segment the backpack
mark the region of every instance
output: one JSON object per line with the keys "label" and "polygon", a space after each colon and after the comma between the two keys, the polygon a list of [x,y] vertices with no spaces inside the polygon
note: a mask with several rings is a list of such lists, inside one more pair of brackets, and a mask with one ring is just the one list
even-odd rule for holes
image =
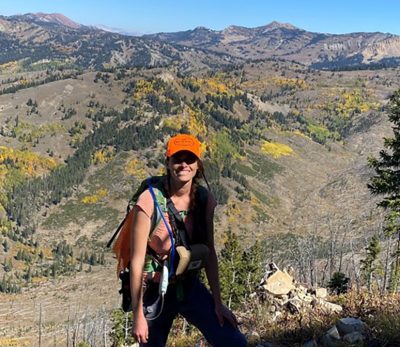
{"label": "backpack", "polygon": [[[126,210],[126,215],[109,241],[107,245],[108,249],[116,238],[113,246],[113,250],[117,259],[117,271],[119,275],[123,271],[129,267],[131,242],[130,226],[132,225],[134,213],[133,208],[139,197],[148,187],[149,183],[148,179],[142,181],[137,190],[129,201]],[[155,176],[151,178],[151,183],[156,193],[157,200],[161,207],[166,205],[162,192],[162,180],[163,176]],[[161,219],[160,211],[155,207],[151,221],[150,236],[153,230],[154,231]]]}
{"label": "backpack", "polygon": [[[132,225],[134,214],[133,207],[136,203],[140,195],[151,185],[153,189],[155,197],[157,201],[154,201],[154,211],[151,220],[151,224],[149,238],[160,222],[162,222],[162,216],[157,204],[161,207],[161,212],[166,213],[168,209],[166,194],[163,186],[164,176],[154,176],[142,181],[139,187],[127,204],[126,215],[107,244],[108,249],[114,241],[113,250],[117,259],[117,272],[122,282],[120,292],[123,296],[122,307],[125,312],[129,311],[131,302],[130,293],[129,265],[131,253],[131,237],[130,226]],[[208,191],[205,187],[198,185],[195,196],[196,212],[194,215],[193,225],[195,229],[193,233],[193,238],[191,244],[203,244],[207,242],[205,216],[208,197]],[[146,255],[144,269],[145,272],[159,271],[161,266],[154,251],[148,245]]]}

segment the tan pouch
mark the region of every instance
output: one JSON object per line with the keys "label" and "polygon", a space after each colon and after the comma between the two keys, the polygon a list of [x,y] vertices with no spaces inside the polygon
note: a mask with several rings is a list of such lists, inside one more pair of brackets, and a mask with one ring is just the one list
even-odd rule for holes
{"label": "tan pouch", "polygon": [[190,246],[190,251],[183,246],[179,246],[175,248],[179,256],[179,260],[177,268],[175,273],[177,276],[181,275],[185,272],[191,270],[197,270],[205,266],[208,257],[210,252],[208,247],[204,244],[195,244]]}

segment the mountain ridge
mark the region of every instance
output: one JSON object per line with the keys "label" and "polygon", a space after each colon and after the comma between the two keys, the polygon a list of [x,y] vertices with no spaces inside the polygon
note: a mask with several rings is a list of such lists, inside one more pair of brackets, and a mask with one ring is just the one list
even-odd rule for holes
{"label": "mountain ridge", "polygon": [[[232,25],[222,30],[213,30],[202,26],[179,32],[150,34],[139,36],[129,36],[121,34],[118,30],[107,30],[81,25],[60,14],[30,13],[24,15],[0,16],[0,30],[3,36],[2,41],[3,50],[0,54],[0,64],[28,58],[33,61],[54,58],[53,50],[57,52],[60,59],[69,59],[82,68],[113,66],[164,66],[172,64],[182,65],[186,69],[195,69],[204,64],[209,66],[233,64],[268,59],[279,59],[295,62],[312,68],[329,70],[399,66],[400,58],[400,36],[378,32],[368,33],[331,34],[310,32],[286,23],[274,22],[254,28]],[[34,43],[30,50],[25,47],[30,42]]]}
{"label": "mountain ridge", "polygon": [[325,68],[337,65],[337,68],[348,66],[378,64],[384,59],[400,58],[400,45],[399,36],[393,34],[377,33],[364,33],[334,34],[309,32],[289,24],[273,22],[264,26],[250,28],[235,26],[230,26],[225,29],[218,31],[200,27],[190,30],[174,33],[162,33],[143,36],[189,47],[202,47],[210,51],[227,53],[237,57],[254,60],[276,58],[295,61],[312,67]]}
{"label": "mountain ridge", "polygon": [[64,15],[60,13],[48,13],[38,12],[36,13],[27,13],[22,15],[18,15],[12,16],[10,17],[23,18],[24,18],[32,20],[36,22],[43,23],[50,23],[75,29],[78,29],[84,26],[72,20]]}

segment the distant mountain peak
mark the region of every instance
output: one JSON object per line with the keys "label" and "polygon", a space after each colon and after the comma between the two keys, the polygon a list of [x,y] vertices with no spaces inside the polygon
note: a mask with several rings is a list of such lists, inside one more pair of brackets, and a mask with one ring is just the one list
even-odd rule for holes
{"label": "distant mountain peak", "polygon": [[62,25],[70,28],[77,29],[81,27],[81,25],[73,21],[67,17],[62,14],[58,13],[43,13],[41,12],[37,13],[28,13],[23,16],[31,19],[42,22],[51,23]]}
{"label": "distant mountain peak", "polygon": [[244,29],[248,29],[242,26],[232,25],[231,25],[229,26],[224,30],[231,30]]}
{"label": "distant mountain peak", "polygon": [[246,27],[234,25],[231,25],[229,26],[223,30],[221,31],[224,33],[235,32],[239,31],[243,31],[246,30],[244,31],[252,30]]}
{"label": "distant mountain peak", "polygon": [[213,31],[213,30],[203,26],[198,26],[194,28],[193,31],[207,31],[209,32]]}
{"label": "distant mountain peak", "polygon": [[262,27],[260,27],[264,29],[264,31],[268,31],[277,29],[282,28],[294,30],[298,30],[299,28],[296,27],[289,23],[283,23],[276,21],[274,21],[270,23]]}
{"label": "distant mountain peak", "polygon": [[225,37],[229,37],[230,36],[235,40],[239,39],[240,40],[252,35],[252,29],[247,28],[242,26],[230,25],[230,26],[226,28],[221,32]]}

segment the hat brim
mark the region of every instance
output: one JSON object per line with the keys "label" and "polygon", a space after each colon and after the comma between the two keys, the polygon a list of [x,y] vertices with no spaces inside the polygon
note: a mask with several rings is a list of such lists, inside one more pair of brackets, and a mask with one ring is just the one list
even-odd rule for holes
{"label": "hat brim", "polygon": [[169,158],[173,156],[178,153],[183,152],[189,152],[196,156],[197,159],[200,159],[200,153],[196,153],[192,148],[186,148],[188,149],[183,148],[182,149],[178,149],[176,150],[170,151],[167,153],[167,157]]}

